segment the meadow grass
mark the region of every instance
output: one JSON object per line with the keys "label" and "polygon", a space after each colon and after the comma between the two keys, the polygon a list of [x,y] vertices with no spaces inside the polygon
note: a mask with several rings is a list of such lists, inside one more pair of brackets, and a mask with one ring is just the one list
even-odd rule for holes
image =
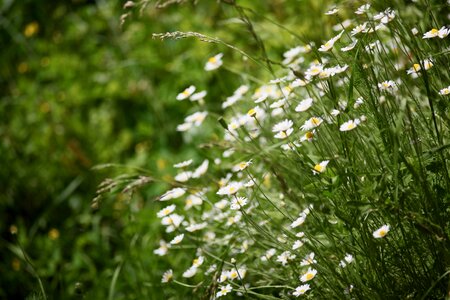
{"label": "meadow grass", "polygon": [[[217,45],[221,50],[205,60],[205,77],[212,73],[232,72],[236,78],[236,87],[208,85],[204,93],[196,87],[204,83],[195,82],[173,95],[178,101],[191,101],[192,108],[176,130],[183,133],[187,146],[197,145],[198,154],[181,162],[174,161],[174,168],[169,176],[141,177],[127,184],[127,191],[148,184],[164,184],[168,191],[155,197],[152,206],[162,225],[161,239],[151,255],[160,256],[170,268],[151,270],[162,276],[160,288],[173,291],[173,298],[213,299],[222,297],[232,299],[289,299],[299,297],[320,299],[443,299],[449,296],[450,253],[449,230],[449,101],[450,90],[448,29],[443,18],[447,3],[439,1],[374,2],[343,1],[332,7],[323,7],[321,18],[327,18],[321,30],[325,35],[309,41],[305,29],[298,33],[291,24],[285,25],[235,1],[220,1],[254,45],[245,50],[228,41],[198,32],[175,32],[156,34],[155,38],[169,39],[194,38]],[[267,33],[262,31],[259,20],[292,37],[296,44],[285,47],[282,55],[276,56],[266,45]],[[220,107],[208,96],[215,88],[224,93]],[[298,20],[302,29],[309,19],[320,16],[308,15]]]}

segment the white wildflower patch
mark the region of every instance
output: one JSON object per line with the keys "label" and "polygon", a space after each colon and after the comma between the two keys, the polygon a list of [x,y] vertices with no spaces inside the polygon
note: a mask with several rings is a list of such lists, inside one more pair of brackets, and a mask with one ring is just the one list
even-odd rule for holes
{"label": "white wildflower patch", "polygon": [[[155,274],[163,275],[161,281],[171,290],[167,295],[234,299],[240,298],[353,298],[370,299],[377,295],[382,298],[405,290],[399,283],[408,282],[408,293],[401,296],[422,295],[420,278],[438,278],[443,274],[432,259],[435,253],[446,253],[442,214],[445,210],[445,192],[449,184],[445,166],[449,131],[448,113],[450,92],[447,55],[449,27],[440,21],[435,6],[427,7],[415,0],[387,7],[381,2],[359,2],[307,10],[308,1],[297,1],[295,11],[287,0],[281,6],[271,3],[278,15],[260,19],[249,10],[235,6],[235,10],[222,7],[212,12],[218,23],[204,20],[221,30],[220,34],[207,36],[196,32],[171,32],[164,35],[173,38],[194,37],[209,44],[190,57],[189,50],[180,58],[175,57],[168,64],[169,69],[193,84],[178,93],[176,100],[168,98],[167,109],[175,103],[179,105],[171,116],[179,122],[174,135],[161,139],[161,143],[173,146],[169,152],[173,159],[188,159],[174,164],[168,174],[152,174],[149,188],[133,195],[129,205],[133,212],[140,207],[151,211],[150,219],[135,223],[153,231],[151,254],[166,260]],[[226,69],[210,73],[223,66],[223,53],[192,63],[191,58],[224,46],[230,51]],[[120,178],[129,186],[140,186],[147,182],[132,176]],[[247,29],[247,37],[236,44],[232,40],[240,29]],[[146,195],[164,184],[168,190],[158,197]],[[306,12],[305,21],[290,16],[291,11]],[[119,190],[121,185],[106,184],[103,189]],[[432,295],[447,291],[436,284]],[[176,70],[185,63],[193,73]],[[389,274],[380,286],[378,274]],[[428,239],[420,236],[423,230],[431,234]],[[162,163],[157,162],[158,171],[163,172]],[[305,22],[310,17],[318,18],[313,22]],[[398,261],[398,252],[405,258]],[[194,293],[183,292],[191,287]],[[196,7],[204,9],[200,1]]]}

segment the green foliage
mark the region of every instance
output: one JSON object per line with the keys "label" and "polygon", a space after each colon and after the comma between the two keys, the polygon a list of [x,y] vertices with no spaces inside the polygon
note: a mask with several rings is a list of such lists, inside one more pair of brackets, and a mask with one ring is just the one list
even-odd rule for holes
{"label": "green foliage", "polygon": [[[226,298],[291,299],[309,267],[318,271],[304,297],[323,299],[443,299],[448,293],[450,256],[448,212],[450,180],[448,170],[449,97],[438,92],[449,84],[448,38],[422,39],[423,32],[440,27],[446,17],[441,1],[391,2],[396,17],[390,16],[383,1],[373,2],[369,12],[355,16],[354,11],[364,3],[340,2],[338,15],[325,16],[330,1],[139,1],[120,5],[104,1],[88,2],[5,1],[0,7],[4,59],[0,64],[0,84],[3,89],[0,130],[2,159],[0,206],[2,214],[2,279],[0,297],[37,299],[56,298],[117,299],[213,299],[228,283],[233,290]],[[355,35],[359,40],[354,49],[345,53],[338,50],[351,43],[351,28],[366,21],[369,29],[380,23],[372,17],[383,10],[387,15],[386,28]],[[176,100],[178,94],[191,85],[208,92],[202,101]],[[353,21],[329,52],[317,49],[339,33],[348,18]],[[223,53],[223,65],[209,72],[204,70],[205,62],[218,53]],[[339,66],[348,66],[335,74],[307,75],[316,67]],[[227,107],[223,104],[242,85],[248,88],[236,103]],[[187,194],[164,203],[172,188],[183,188]],[[313,106],[301,112],[293,110],[301,100],[313,98]],[[274,129],[284,119],[292,121],[292,132]],[[193,164],[177,171],[169,165],[192,158]],[[291,62],[282,61],[290,48],[302,46]],[[405,72],[416,62],[421,68],[416,79]],[[156,213],[174,203],[176,211],[160,218]],[[339,130],[349,119],[357,123],[350,131]],[[185,234],[181,244],[166,245],[178,234]],[[173,268],[173,278],[162,284],[162,274]],[[175,130],[183,121],[192,127],[184,133]],[[313,117],[317,123],[304,130],[299,127]],[[374,237],[382,225],[391,225],[379,238]],[[432,59],[433,67],[424,72],[426,59]],[[266,93],[271,94],[258,105],[253,102]],[[196,169],[208,159],[208,171]],[[239,193],[231,192],[229,182],[235,182]],[[233,195],[217,195],[221,187]],[[236,205],[239,196],[249,203]],[[193,113],[208,112],[206,119]],[[194,267],[195,275],[185,274]],[[184,219],[175,227],[177,217]],[[418,36],[410,31],[416,26]]]}

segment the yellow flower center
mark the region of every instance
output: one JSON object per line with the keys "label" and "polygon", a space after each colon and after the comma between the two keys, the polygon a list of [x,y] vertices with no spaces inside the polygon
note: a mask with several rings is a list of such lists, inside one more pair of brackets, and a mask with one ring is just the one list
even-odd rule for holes
{"label": "yellow flower center", "polygon": [[420,70],[421,69],[420,65],[416,63],[416,64],[413,65],[413,67],[416,72]]}
{"label": "yellow flower center", "polygon": [[311,132],[307,132],[305,135],[306,138],[308,139],[312,139],[314,136],[315,135]]}
{"label": "yellow flower center", "polygon": [[347,125],[347,129],[350,129],[348,130],[353,129],[356,127],[355,123],[352,122]]}
{"label": "yellow flower center", "polygon": [[54,228],[53,228],[49,231],[48,235],[50,239],[55,240],[59,238],[60,234],[58,230]]}
{"label": "yellow flower center", "polygon": [[236,188],[232,187],[230,187],[229,190],[230,193],[234,193],[236,190]]}
{"label": "yellow flower center", "polygon": [[439,32],[440,31],[434,28],[430,31],[431,34],[435,34]]}
{"label": "yellow flower center", "polygon": [[307,273],[306,276],[306,280],[310,280],[314,278],[314,274],[312,273]]}
{"label": "yellow flower center", "polygon": [[319,125],[320,123],[320,119],[313,117],[312,120],[311,120],[314,125]]}
{"label": "yellow flower center", "polygon": [[25,27],[24,34],[26,37],[30,37],[36,34],[39,30],[39,24],[36,22],[31,22]]}
{"label": "yellow flower center", "polygon": [[320,69],[316,67],[314,67],[311,69],[311,73],[316,74],[318,74],[320,71]]}
{"label": "yellow flower center", "polygon": [[322,172],[323,171],[323,167],[320,165],[318,164],[314,166],[314,170],[318,172]]}
{"label": "yellow flower center", "polygon": [[208,62],[213,64],[217,62],[217,61],[216,57],[212,57],[208,59]]}
{"label": "yellow flower center", "polygon": [[379,232],[379,236],[383,237],[388,233],[384,230],[380,230]]}
{"label": "yellow flower center", "polygon": [[249,110],[247,114],[248,115],[251,117],[255,116],[256,114],[255,108],[254,110],[253,108]]}

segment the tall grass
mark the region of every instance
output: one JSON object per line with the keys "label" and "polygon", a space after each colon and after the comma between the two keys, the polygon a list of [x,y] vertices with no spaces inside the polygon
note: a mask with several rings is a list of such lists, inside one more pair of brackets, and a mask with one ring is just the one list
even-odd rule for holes
{"label": "tall grass", "polygon": [[[255,46],[251,51],[239,49],[230,42],[199,33],[179,32],[156,35],[163,38],[195,37],[221,46],[225,54],[205,59],[205,77],[215,71],[220,77],[221,68],[234,73],[241,86],[224,94],[221,110],[208,95],[201,97],[191,88],[174,95],[181,101],[192,101],[192,112],[179,127],[191,145],[196,143],[205,160],[187,161],[173,169],[176,176],[164,177],[168,192],[155,198],[154,207],[165,231],[153,254],[163,256],[174,265],[163,275],[164,289],[191,288],[195,299],[233,298],[288,299],[301,296],[319,299],[441,299],[449,296],[450,253],[449,232],[449,95],[450,75],[448,30],[442,17],[448,4],[438,1],[395,2],[389,8],[384,1],[373,1],[372,5],[355,1],[345,1],[333,8],[322,8],[327,20],[321,30],[327,34],[314,42],[292,29],[234,1],[222,1],[218,4],[232,9]],[[296,42],[293,48],[285,47],[284,56],[273,57],[252,18],[270,20],[269,24],[292,36]],[[304,28],[309,18],[324,17],[311,15],[298,18]],[[243,67],[229,61],[242,54]],[[250,63],[256,66],[249,72],[245,66]],[[208,93],[218,87],[208,86]],[[196,87],[202,82],[191,82]]]}

